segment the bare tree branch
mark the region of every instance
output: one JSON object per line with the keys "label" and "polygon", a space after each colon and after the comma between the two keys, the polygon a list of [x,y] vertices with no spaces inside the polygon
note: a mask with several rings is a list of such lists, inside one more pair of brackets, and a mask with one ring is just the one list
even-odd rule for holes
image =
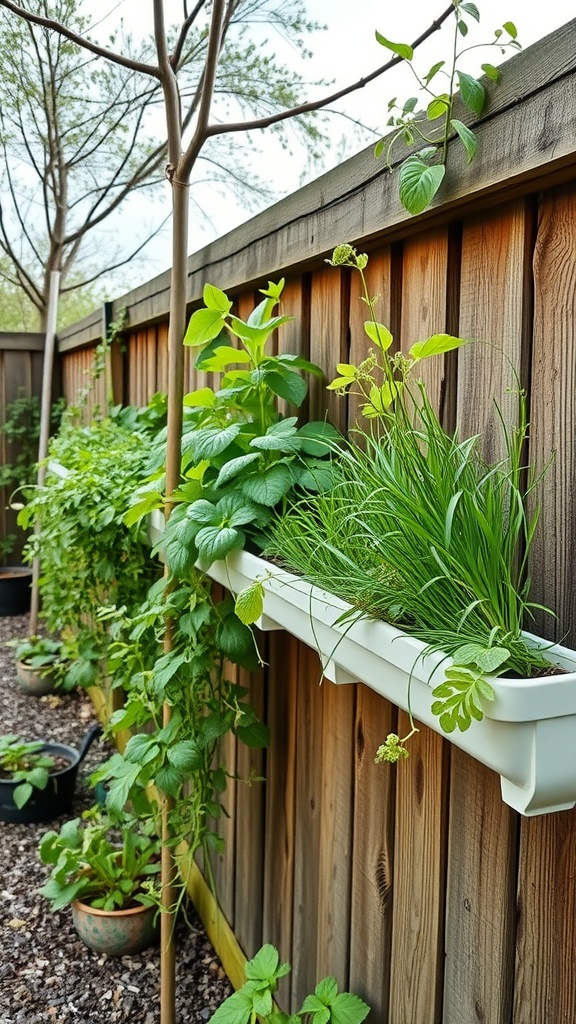
{"label": "bare tree branch", "polygon": [[[205,139],[217,135],[265,128],[300,115],[316,111],[364,87],[398,64],[402,63],[403,57],[396,56],[367,76],[318,100],[304,103],[273,115],[248,121],[207,126]],[[451,3],[440,17],[433,22],[411,45],[415,49],[441,27],[444,22],[455,10]]]}
{"label": "bare tree branch", "polygon": [[169,58],[170,63],[173,69],[177,71],[179,66],[182,53],[187,36],[198,15],[206,3],[206,0],[199,0],[189,16],[186,12],[187,8],[186,3],[184,7],[185,18],[173,51]]}
{"label": "bare tree branch", "polygon": [[22,19],[37,25],[50,29],[67,38],[81,47],[114,63],[156,78],[160,77],[159,69],[151,65],[135,60],[96,44],[71,30],[56,20],[32,13],[9,0],[0,0],[0,5]]}

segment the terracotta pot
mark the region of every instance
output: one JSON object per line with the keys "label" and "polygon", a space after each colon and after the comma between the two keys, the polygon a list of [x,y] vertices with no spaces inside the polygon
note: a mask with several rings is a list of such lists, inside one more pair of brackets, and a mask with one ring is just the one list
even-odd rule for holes
{"label": "terracotta pot", "polygon": [[159,925],[155,920],[157,907],[139,906],[125,910],[105,911],[93,908],[77,900],[72,905],[73,922],[78,935],[89,948],[99,953],[105,953],[110,956],[122,956],[137,953],[158,942]]}
{"label": "terracotta pot", "polygon": [[25,694],[38,697],[55,692],[56,686],[56,677],[54,671],[45,666],[41,669],[33,666],[23,661],[17,660],[16,665],[17,678],[21,688]]}
{"label": "terracotta pot", "polygon": [[30,587],[32,576],[32,570],[24,566],[6,566],[0,568],[0,616],[4,616],[26,614],[30,609]]}

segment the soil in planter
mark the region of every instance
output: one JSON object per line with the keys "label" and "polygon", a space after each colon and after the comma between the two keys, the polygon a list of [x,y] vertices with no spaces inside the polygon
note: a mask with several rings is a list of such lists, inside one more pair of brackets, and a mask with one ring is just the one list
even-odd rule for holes
{"label": "soil in planter", "polygon": [[[158,950],[153,948],[133,956],[114,959],[89,951],[75,934],[70,908],[54,914],[37,891],[47,879],[48,869],[37,857],[38,838],[49,828],[59,828],[64,818],[48,825],[0,825],[0,848],[2,852],[2,883],[0,890],[0,1024],[137,1024],[158,1024],[160,963]],[[30,701],[17,684],[13,651],[3,646],[2,640],[27,636],[28,621],[25,616],[0,619],[0,682],[3,696],[0,717],[0,731],[37,739],[49,738],[74,747],[94,719],[91,704],[84,695],[52,695]],[[205,1024],[219,1005],[232,991],[198,918],[190,911],[191,927],[177,927],[177,951],[176,1024]],[[100,742],[93,745],[79,771],[75,815],[93,803],[93,795],[85,780],[109,752]]]}

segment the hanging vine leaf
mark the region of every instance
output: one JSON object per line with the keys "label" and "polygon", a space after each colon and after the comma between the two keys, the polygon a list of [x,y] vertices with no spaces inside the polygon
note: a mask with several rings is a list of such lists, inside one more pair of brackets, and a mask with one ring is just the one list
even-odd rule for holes
{"label": "hanging vine leaf", "polygon": [[428,207],[441,185],[445,174],[445,168],[443,164],[429,164],[430,159],[438,151],[433,147],[429,147],[419,153],[407,158],[401,166],[399,181],[399,193],[401,202],[411,215],[416,215],[422,212]]}

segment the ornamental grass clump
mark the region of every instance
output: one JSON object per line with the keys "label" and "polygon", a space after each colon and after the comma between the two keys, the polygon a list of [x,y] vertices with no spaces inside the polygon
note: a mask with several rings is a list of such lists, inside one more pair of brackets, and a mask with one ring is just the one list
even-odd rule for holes
{"label": "ornamental grass clump", "polygon": [[[330,263],[355,267],[363,278],[364,300],[372,315],[364,327],[376,350],[358,366],[338,364],[339,376],[329,387],[341,393],[354,393],[363,399],[362,413],[372,421],[370,433],[359,431],[356,440],[334,455],[333,470],[338,478],[333,490],[290,505],[271,527],[268,552],[313,583],[346,599],[357,613],[393,621],[426,643],[428,651],[444,651],[454,663],[445,670],[445,681],[435,688],[432,708],[445,731],[464,730],[483,717],[482,702],[494,698],[488,675],[528,676],[541,672],[547,663],[541,652],[526,640],[521,631],[532,613],[528,559],[539,511],[527,512],[527,499],[535,484],[534,475],[524,466],[523,452],[527,434],[525,394],[518,389],[518,426],[510,429],[501,418],[505,456],[489,464],[482,457],[479,437],[463,438],[444,430],[422,384],[412,382],[413,367],[423,357],[457,348],[463,341],[442,334],[413,346],[407,356],[387,355],[393,338],[374,316],[374,300],[369,297],[363,272],[367,257],[355,253],[351,246],[340,246]],[[395,760],[406,755],[401,741],[394,737],[380,749],[379,760]]]}

